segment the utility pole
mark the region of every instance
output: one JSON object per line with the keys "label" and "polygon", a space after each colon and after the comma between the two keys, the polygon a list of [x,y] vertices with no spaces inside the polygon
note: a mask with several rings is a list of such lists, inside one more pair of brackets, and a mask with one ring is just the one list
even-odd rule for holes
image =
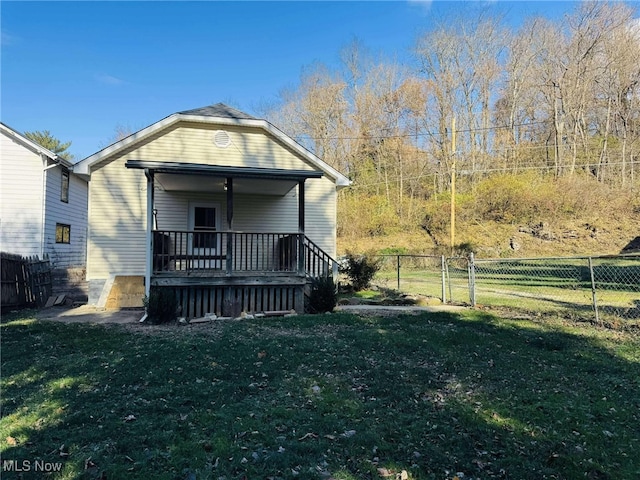
{"label": "utility pole", "polygon": [[455,239],[455,204],[456,184],[455,186],[456,178],[456,132],[455,127],[456,119],[454,115],[452,122],[452,153],[451,176],[451,201],[450,226],[451,230],[450,235],[450,239],[451,255],[454,251]]}

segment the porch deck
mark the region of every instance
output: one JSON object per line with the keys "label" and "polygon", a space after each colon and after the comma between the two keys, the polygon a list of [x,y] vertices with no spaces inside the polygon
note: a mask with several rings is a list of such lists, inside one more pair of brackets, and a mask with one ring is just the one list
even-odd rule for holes
{"label": "porch deck", "polygon": [[153,266],[151,280],[151,286],[174,288],[185,316],[191,317],[210,312],[220,314],[274,310],[291,310],[302,311],[304,302],[304,288],[309,279],[337,273],[337,264],[330,256],[301,233],[227,232],[211,232],[175,230],[155,230],[153,234]]}

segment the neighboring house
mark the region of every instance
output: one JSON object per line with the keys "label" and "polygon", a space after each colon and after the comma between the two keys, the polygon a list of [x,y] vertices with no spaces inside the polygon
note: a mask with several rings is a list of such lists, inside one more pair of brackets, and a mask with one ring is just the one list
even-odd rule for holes
{"label": "neighboring house", "polygon": [[70,162],[37,144],[5,124],[0,123],[1,138],[0,151],[0,251],[27,256],[49,256],[53,268],[62,270],[77,267],[84,267],[86,259],[86,243],[88,188],[86,180],[74,174]]}
{"label": "neighboring house", "polygon": [[177,292],[184,316],[190,317],[235,311],[302,310],[304,286],[310,278],[335,272],[337,190],[350,184],[348,179],[265,120],[259,119],[222,104],[172,114],[77,163],[73,171],[90,180],[87,279],[89,283],[89,303],[108,307],[139,306],[152,286],[171,288]]}

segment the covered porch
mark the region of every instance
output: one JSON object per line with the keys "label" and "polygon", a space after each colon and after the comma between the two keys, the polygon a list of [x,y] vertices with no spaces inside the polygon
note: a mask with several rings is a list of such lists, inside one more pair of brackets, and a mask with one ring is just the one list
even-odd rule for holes
{"label": "covered porch", "polygon": [[[304,311],[304,288],[310,278],[337,274],[337,264],[325,251],[307,237],[305,230],[305,180],[312,178],[320,178],[324,173],[316,170],[293,170],[218,166],[186,163],[130,160],[125,163],[127,168],[144,170],[146,179],[147,213],[146,218],[147,234],[145,290],[148,296],[151,287],[171,288],[176,292],[184,316],[193,317],[211,313],[219,315],[235,315],[242,311],[251,312],[282,310]],[[234,228],[234,204],[239,196],[245,198],[251,195],[267,195],[281,198],[289,193],[296,188],[297,207],[292,213],[297,216],[297,231],[267,231],[258,223],[252,231],[240,231]],[[188,225],[183,217],[181,228],[175,228],[178,222],[159,229],[158,218],[162,218],[156,195],[158,190],[162,190],[164,206],[172,195],[177,198],[187,192],[223,199],[219,208],[201,206],[190,210]],[[224,212],[224,218],[216,219]]]}

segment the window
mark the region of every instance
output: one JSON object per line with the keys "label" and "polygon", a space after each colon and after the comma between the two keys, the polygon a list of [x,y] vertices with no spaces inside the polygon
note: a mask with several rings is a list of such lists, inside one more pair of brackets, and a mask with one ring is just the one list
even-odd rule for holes
{"label": "window", "polygon": [[68,225],[57,223],[56,226],[56,243],[69,244],[70,242],[70,225]]}
{"label": "window", "polygon": [[66,168],[62,170],[61,185],[61,201],[67,203],[69,202],[69,172]]}

